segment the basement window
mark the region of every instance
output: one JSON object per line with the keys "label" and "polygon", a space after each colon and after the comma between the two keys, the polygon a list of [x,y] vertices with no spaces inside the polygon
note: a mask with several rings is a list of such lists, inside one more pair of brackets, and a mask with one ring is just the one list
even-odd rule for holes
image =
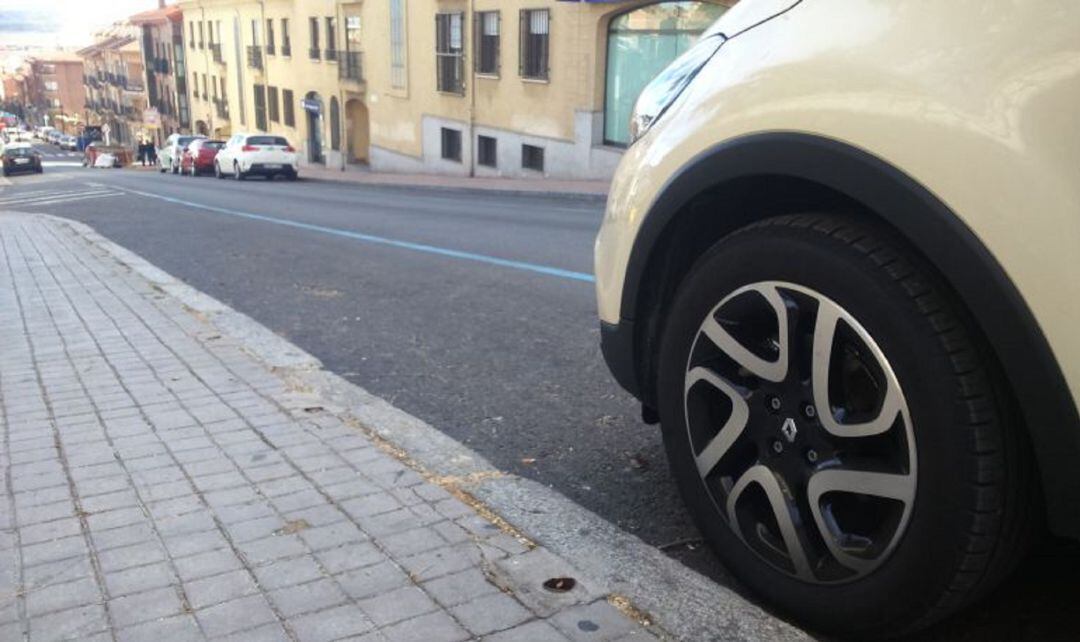
{"label": "basement window", "polygon": [[544,148],[526,144],[522,144],[522,167],[540,172],[544,172]]}
{"label": "basement window", "polygon": [[462,161],[461,152],[462,148],[461,139],[462,141],[461,131],[448,128],[441,128],[441,155],[442,159],[458,162]]}
{"label": "basement window", "polygon": [[494,168],[497,167],[497,140],[493,137],[480,135],[478,138],[478,165]]}

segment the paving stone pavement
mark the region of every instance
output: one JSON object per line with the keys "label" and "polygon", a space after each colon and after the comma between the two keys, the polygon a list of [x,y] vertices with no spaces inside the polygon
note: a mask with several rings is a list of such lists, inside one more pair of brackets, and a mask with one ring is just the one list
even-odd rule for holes
{"label": "paving stone pavement", "polygon": [[0,495],[0,640],[391,640],[584,640],[651,639],[664,632],[640,624],[582,578],[569,593],[550,593],[540,586],[554,572],[573,573],[566,563],[488,513],[459,498],[339,414],[314,404],[226,335],[65,224],[48,217],[0,211]]}

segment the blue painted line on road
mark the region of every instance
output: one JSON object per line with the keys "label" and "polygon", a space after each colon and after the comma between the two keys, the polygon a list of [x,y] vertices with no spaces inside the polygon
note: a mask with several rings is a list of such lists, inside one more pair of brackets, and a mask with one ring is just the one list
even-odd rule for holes
{"label": "blue painted line on road", "polygon": [[218,207],[160,195],[127,188],[117,187],[127,192],[176,204],[257,221],[316,232],[359,241],[388,246],[458,259],[466,260],[583,282],[593,283],[596,279],[591,274],[573,271],[547,266],[425,244],[406,241],[302,222],[270,216]]}

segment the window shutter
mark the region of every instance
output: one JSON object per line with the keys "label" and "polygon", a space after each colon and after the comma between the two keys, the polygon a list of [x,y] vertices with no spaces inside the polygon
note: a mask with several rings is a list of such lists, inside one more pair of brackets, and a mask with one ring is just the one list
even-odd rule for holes
{"label": "window shutter", "polygon": [[523,77],[525,76],[527,40],[528,40],[529,19],[529,12],[521,9],[519,19],[519,76]]}

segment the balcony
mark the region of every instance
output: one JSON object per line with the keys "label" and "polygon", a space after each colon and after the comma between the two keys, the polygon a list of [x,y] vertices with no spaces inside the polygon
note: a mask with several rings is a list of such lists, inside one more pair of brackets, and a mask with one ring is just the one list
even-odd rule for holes
{"label": "balcony", "polygon": [[330,61],[336,61],[338,58],[338,51],[333,48],[328,48],[324,50],[324,56],[325,60]]}
{"label": "balcony", "polygon": [[209,46],[212,56],[214,62],[218,64],[224,64],[222,52],[222,48],[220,43],[211,43]]}
{"label": "balcony", "polygon": [[274,45],[272,44],[267,44],[265,48],[265,52],[268,56],[272,56],[276,55],[276,50]]}
{"label": "balcony", "polygon": [[363,82],[362,52],[344,51],[339,66],[339,78],[345,80],[357,82]]}
{"label": "balcony", "polygon": [[261,49],[258,45],[247,46],[247,55],[248,67],[256,69],[263,69],[263,54]]}
{"label": "balcony", "polygon": [[316,47],[309,48],[309,58],[313,60],[321,60],[321,53],[320,49]]}

